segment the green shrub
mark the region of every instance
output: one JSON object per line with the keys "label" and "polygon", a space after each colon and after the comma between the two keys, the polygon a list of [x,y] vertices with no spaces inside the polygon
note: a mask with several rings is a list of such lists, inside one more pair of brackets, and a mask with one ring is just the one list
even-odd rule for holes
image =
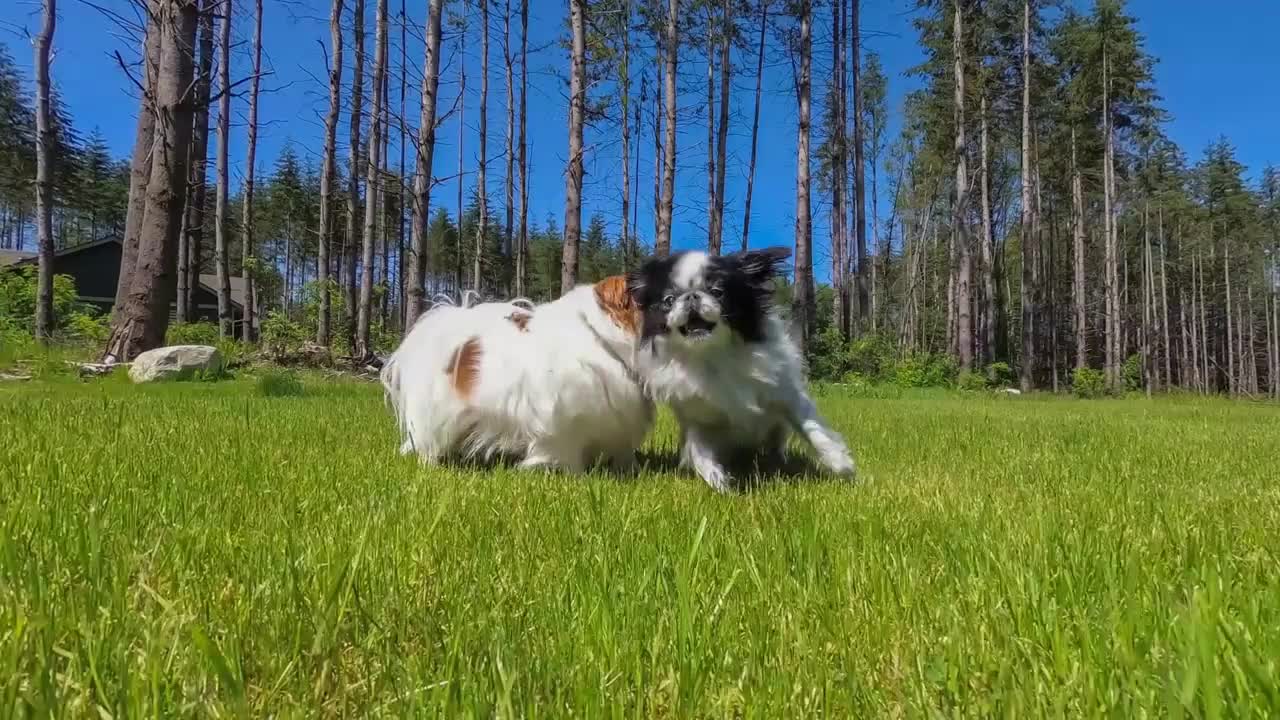
{"label": "green shrub", "polygon": [[839,330],[833,327],[829,327],[811,338],[808,348],[808,356],[809,374],[811,379],[821,381],[833,381],[842,377],[846,371],[844,340]]}
{"label": "green shrub", "polygon": [[982,392],[988,389],[988,380],[982,373],[969,371],[965,371],[960,373],[957,379],[957,386],[962,390],[970,392]]}
{"label": "green shrub", "polygon": [[893,369],[891,376],[892,383],[903,388],[942,387],[951,385],[956,377],[957,369],[953,360],[944,354],[924,353],[917,353],[908,356],[898,363]]}
{"label": "green shrub", "polygon": [[881,380],[895,362],[896,350],[892,341],[885,336],[874,334],[865,335],[849,342],[845,341],[842,334],[837,328],[829,327],[810,339],[808,354],[810,376],[815,379],[842,380],[851,372],[872,380]]}
{"label": "green shrub", "polygon": [[1143,389],[1144,385],[1143,368],[1142,357],[1138,354],[1133,354],[1128,357],[1123,364],[1121,371],[1125,389],[1129,391],[1138,391]]}
{"label": "green shrub", "polygon": [[284,312],[277,310],[272,310],[262,320],[260,326],[260,337],[263,348],[268,352],[276,355],[295,351],[310,338],[310,333],[300,324],[292,321]]}
{"label": "green shrub", "polygon": [[1078,397],[1088,399],[1103,397],[1107,391],[1104,372],[1088,367],[1075,369],[1072,376],[1072,392]]}
{"label": "green shrub", "polygon": [[996,388],[1009,387],[1015,384],[1017,379],[1011,367],[1006,362],[996,362],[987,366],[986,371],[986,378],[989,385]]}
{"label": "green shrub", "polygon": [[200,345],[217,346],[219,339],[219,328],[215,323],[204,321],[185,323],[175,323],[170,325],[166,334],[166,345]]}
{"label": "green shrub", "polygon": [[894,342],[884,335],[878,334],[868,334],[854,340],[848,346],[846,354],[846,372],[854,372],[873,379],[882,378],[887,369],[893,366],[897,357],[897,351]]}
{"label": "green shrub", "polygon": [[257,384],[257,392],[264,397],[295,397],[304,395],[304,388],[302,382],[294,372],[280,370],[271,370],[259,377]]}

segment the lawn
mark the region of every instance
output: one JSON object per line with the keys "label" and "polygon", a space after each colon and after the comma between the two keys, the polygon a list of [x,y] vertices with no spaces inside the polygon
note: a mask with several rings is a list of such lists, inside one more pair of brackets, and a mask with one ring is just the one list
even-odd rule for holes
{"label": "lawn", "polygon": [[426,470],[397,454],[393,425],[376,386],[307,380],[303,396],[265,397],[250,379],[135,388],[113,378],[89,384],[44,381],[0,387],[0,714],[137,717],[153,715],[547,717],[1201,716],[1274,717],[1280,712],[1280,407],[1220,401],[993,398],[927,395],[880,399],[820,395],[819,405],[857,451],[864,480],[848,485],[801,477],[781,478],[740,496],[716,496],[691,476],[671,470],[672,432],[665,422],[649,450],[650,467],[637,478],[548,476],[503,469]]}

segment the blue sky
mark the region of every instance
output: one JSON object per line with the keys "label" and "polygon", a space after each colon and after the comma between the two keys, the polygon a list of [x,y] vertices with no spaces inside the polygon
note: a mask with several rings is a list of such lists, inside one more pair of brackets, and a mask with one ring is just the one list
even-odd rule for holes
{"label": "blue sky", "polygon": [[[1275,0],[1234,0],[1217,4],[1198,0],[1131,0],[1128,6],[1156,59],[1157,87],[1172,118],[1166,130],[1194,160],[1211,140],[1226,134],[1253,175],[1266,163],[1280,163],[1280,96],[1274,85],[1280,73],[1280,45],[1273,36],[1280,25],[1280,3]],[[258,170],[263,173],[286,143],[318,162],[325,96],[319,42],[328,43],[327,0],[266,0],[264,36],[271,77],[264,80]],[[100,129],[115,154],[125,157],[132,143],[136,98],[110,54],[119,49],[128,57],[137,54],[97,12],[74,0],[61,4],[53,74],[82,133]],[[555,43],[567,11],[567,0],[531,1],[530,48],[541,48],[530,60],[529,136],[531,217],[541,223],[550,215],[562,224],[566,145],[566,53]],[[789,67],[777,53],[767,61],[751,245],[792,244],[795,196],[795,114]],[[682,128],[678,142],[681,170],[677,181],[674,241],[678,248],[704,244],[706,182],[705,67],[694,51],[683,58],[688,88],[681,93]],[[862,0],[867,49],[881,53],[890,84],[891,135],[896,133],[903,95],[916,84],[902,72],[922,59],[910,21],[914,0]],[[754,56],[737,56],[728,167],[726,248],[739,243],[749,148]],[[599,211],[618,229],[621,191],[620,146],[615,128],[602,127],[587,133],[585,212]],[[499,43],[501,22],[496,13],[493,22],[489,108],[489,195],[501,211],[505,88]],[[0,2],[0,37],[24,69],[30,65],[31,49],[23,30],[39,26],[39,3],[34,0]],[[478,149],[476,127],[480,50],[477,32],[470,34],[466,54],[468,85],[464,147],[467,186],[473,184]],[[449,179],[437,187],[432,204],[456,205],[457,117],[440,129],[434,174]],[[640,234],[647,242],[652,238],[653,137],[647,106],[640,160]],[[827,276],[826,209],[815,194],[816,264],[820,278]],[[442,103],[447,109],[457,96],[457,63],[451,37],[446,40]],[[237,0],[241,21],[236,28],[235,74],[246,73],[249,3]],[[237,178],[243,174],[243,127],[235,128],[230,154]],[[406,3],[410,28],[421,28],[426,1]],[[816,71],[825,63],[824,16],[815,35]],[[407,45],[411,67],[421,66],[421,45],[411,37]],[[417,81],[409,78],[409,116],[416,118]],[[127,0],[103,0],[106,6],[126,10]],[[233,122],[240,123],[245,102],[236,101]],[[597,87],[599,96],[613,95],[611,87]],[[392,85],[392,103],[398,105],[398,86]],[[393,15],[399,11],[400,0],[390,0]]]}

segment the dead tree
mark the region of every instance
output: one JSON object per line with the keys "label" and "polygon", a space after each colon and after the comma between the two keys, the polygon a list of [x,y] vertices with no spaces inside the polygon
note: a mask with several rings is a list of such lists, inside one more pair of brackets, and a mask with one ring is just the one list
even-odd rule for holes
{"label": "dead tree", "polygon": [[136,264],[124,302],[115,316],[104,354],[104,363],[132,360],[137,354],[162,345],[169,320],[169,307],[175,292],[176,253],[188,175],[186,166],[192,127],[192,103],[188,94],[193,82],[198,8],[194,0],[158,0],[153,30],[159,33],[160,41],[155,88],[156,122],[143,218],[140,230]]}
{"label": "dead tree", "polygon": [[374,256],[379,209],[378,205],[382,134],[384,86],[386,79],[387,39],[387,0],[377,0],[375,42],[375,62],[373,80],[370,133],[366,150],[366,176],[365,209],[360,273],[360,287],[357,316],[355,357],[363,359],[371,356],[370,334],[372,318]]}
{"label": "dead tree", "polygon": [[241,337],[247,340],[256,340],[257,336],[255,260],[254,193],[258,122],[258,105],[261,70],[263,0],[255,0],[255,26],[252,53],[253,61],[249,95],[245,173],[242,204],[242,280],[244,287],[244,319]]}
{"label": "dead tree", "polygon": [[442,0],[431,0],[428,11],[424,68],[421,92],[421,113],[418,134],[413,185],[410,258],[407,285],[406,329],[410,328],[425,308],[425,286],[427,266],[429,207],[435,139],[440,60]]}
{"label": "dead tree", "polygon": [[213,1],[205,0],[199,20],[200,45],[199,50],[199,66],[196,77],[196,95],[191,146],[190,173],[178,258],[178,287],[176,319],[180,322],[189,322],[195,315],[193,303],[195,290],[199,285],[200,267],[204,234],[209,116],[213,46]]}
{"label": "dead tree", "polygon": [[37,340],[46,345],[51,341],[55,322],[53,315],[53,266],[54,254],[52,221],[53,199],[53,131],[51,125],[51,97],[50,60],[56,24],[56,0],[44,0],[42,28],[35,40],[34,60],[37,92],[36,120],[36,211],[38,243],[37,301],[35,315],[35,335]]}
{"label": "dead tree", "polygon": [[324,347],[329,345],[331,331],[331,282],[330,249],[332,245],[333,220],[332,215],[332,195],[336,169],[336,138],[341,108],[341,88],[343,57],[343,42],[342,17],[344,0],[333,0],[329,23],[331,39],[332,57],[329,70],[329,105],[325,120],[324,143],[320,184],[319,227],[317,248],[318,254],[318,276],[320,296],[316,342]]}
{"label": "dead tree", "polygon": [[569,164],[566,181],[565,215],[561,275],[561,295],[567,293],[576,286],[579,263],[579,246],[581,230],[581,196],[583,180],[583,127],[585,111],[585,52],[585,0],[571,0],[572,51],[571,62],[568,154]]}

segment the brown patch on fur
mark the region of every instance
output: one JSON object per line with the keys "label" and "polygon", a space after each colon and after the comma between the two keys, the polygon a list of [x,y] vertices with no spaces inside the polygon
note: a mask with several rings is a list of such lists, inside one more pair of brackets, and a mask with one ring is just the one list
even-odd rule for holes
{"label": "brown patch on fur", "polygon": [[517,327],[520,332],[528,332],[528,324],[532,316],[530,313],[514,312],[511,314],[505,318]]}
{"label": "brown patch on fur", "polygon": [[641,311],[634,299],[628,291],[625,275],[616,275],[605,278],[594,285],[594,292],[596,301],[601,310],[620,328],[632,335],[639,335],[642,322]]}
{"label": "brown patch on fur", "polygon": [[472,337],[462,344],[454,353],[445,369],[445,373],[451,378],[451,383],[457,393],[464,399],[468,398],[474,389],[479,379],[480,362],[482,355],[479,337]]}

